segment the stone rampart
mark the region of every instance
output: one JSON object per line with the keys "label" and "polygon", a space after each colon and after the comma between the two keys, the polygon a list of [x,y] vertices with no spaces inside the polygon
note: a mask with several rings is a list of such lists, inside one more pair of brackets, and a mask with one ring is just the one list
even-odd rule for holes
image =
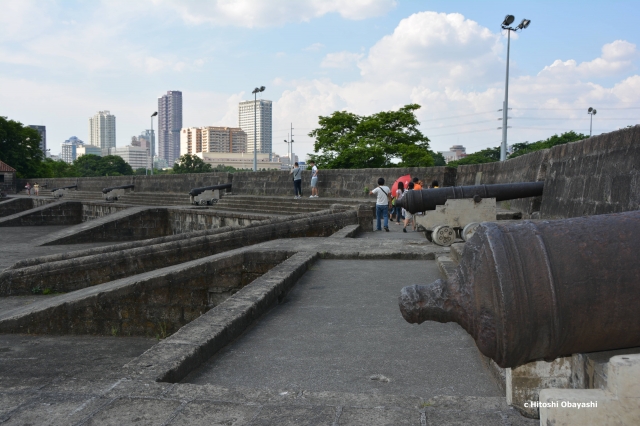
{"label": "stone rampart", "polygon": [[508,207],[522,211],[526,217],[539,210],[541,218],[567,218],[579,216],[620,212],[640,209],[640,125],[604,134],[581,141],[557,146],[550,149],[538,151],[502,162],[473,165],[459,166],[457,172],[456,185],[467,185],[521,182],[545,180],[544,192],[541,198],[526,199],[510,201]]}
{"label": "stone rampart", "polygon": [[101,192],[103,188],[119,186],[132,184],[135,185],[134,191],[139,192],[154,192],[187,193],[193,188],[207,186],[229,183],[231,182],[231,174],[224,172],[215,172],[211,173],[191,174],[175,174],[147,176],[142,176],[138,175],[128,176],[90,177],[72,178],[51,178],[29,179],[18,179],[18,185],[22,184],[22,188],[28,182],[32,182],[36,181],[42,186],[46,185],[46,189],[50,190],[56,188],[74,185],[78,186],[77,191],[90,191]]}
{"label": "stone rampart", "polygon": [[60,201],[37,207],[5,217],[0,219],[0,227],[15,226],[35,226],[58,225],[73,225],[81,223],[83,215],[81,202],[71,201]]}
{"label": "stone rampart", "polygon": [[[375,188],[379,177],[385,178],[387,184],[391,184],[398,178],[407,174],[420,178],[426,185],[437,179],[441,185],[453,186],[455,182],[455,169],[444,167],[425,167],[423,168],[393,168],[371,169],[341,169],[327,170],[321,169],[318,174],[318,189],[321,197],[340,198],[366,198],[369,190]],[[260,172],[234,172],[232,181],[234,194],[243,195],[274,196],[293,196],[292,176],[286,171],[262,171]],[[302,185],[303,195],[310,195],[310,186],[311,172],[307,170],[302,172]]]}
{"label": "stone rampart", "polygon": [[51,199],[35,198],[26,198],[21,197],[17,198],[10,198],[7,200],[0,202],[0,217],[10,216],[27,210],[54,202],[55,201]]}

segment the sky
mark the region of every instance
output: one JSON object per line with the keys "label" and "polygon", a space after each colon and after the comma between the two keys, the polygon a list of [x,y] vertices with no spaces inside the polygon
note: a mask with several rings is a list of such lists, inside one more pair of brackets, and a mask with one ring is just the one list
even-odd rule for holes
{"label": "sky", "polygon": [[303,159],[313,151],[313,139],[308,136],[320,117],[341,109],[362,115],[396,109],[413,102],[422,106],[416,114],[433,150],[445,151],[454,144],[464,145],[469,153],[501,144],[501,109],[504,98],[507,37],[500,25],[506,14],[532,20],[528,29],[511,35],[508,144],[540,140],[570,130],[589,134],[589,106],[597,109],[592,132],[598,134],[640,123],[640,35],[636,21],[640,13],[639,1],[541,0],[532,1],[288,0],[78,0],[0,0],[0,115],[27,124],[47,125],[47,146],[57,155],[62,142],[74,135],[88,143],[88,118],[100,110],[108,110],[116,116],[117,146],[123,146],[150,126],[150,115],[157,110],[157,98],[171,89],[183,92],[183,126],[238,126],[238,101],[251,99],[254,86],[266,86],[263,98],[273,101],[273,152],[286,155],[289,129],[293,124],[293,151]]}

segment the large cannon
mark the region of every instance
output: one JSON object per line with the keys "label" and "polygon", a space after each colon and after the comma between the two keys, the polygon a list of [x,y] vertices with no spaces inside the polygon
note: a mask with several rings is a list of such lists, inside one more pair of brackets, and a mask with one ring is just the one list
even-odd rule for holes
{"label": "large cannon", "polygon": [[401,313],[409,323],[421,323],[428,320],[459,323],[475,340],[481,352],[503,367],[514,367],[539,359],[549,360],[575,353],[610,350],[640,346],[640,237],[640,211],[550,221],[490,222],[481,224],[474,235],[465,245],[459,266],[453,278],[436,281],[428,285],[416,285],[403,288],[399,300]]}
{"label": "large cannon", "polygon": [[465,241],[472,236],[479,223],[487,221],[495,221],[497,217],[497,209],[496,202],[542,195],[544,182],[528,182],[522,183],[450,187],[405,192],[403,197],[396,202],[396,206],[402,207],[411,213],[427,212],[423,215],[415,216],[416,225],[425,230],[428,239],[441,246],[450,246],[458,236]]}
{"label": "large cannon", "polygon": [[232,184],[228,183],[229,184],[222,184],[210,186],[206,187],[194,188],[189,192],[191,203],[197,205],[212,205],[216,203],[221,197],[221,190],[230,189],[232,188]]}
{"label": "large cannon", "polygon": [[130,185],[125,185],[113,187],[104,188],[102,189],[103,197],[106,201],[117,201],[119,197],[125,194],[129,190],[134,190],[134,184],[128,184]]}
{"label": "large cannon", "polygon": [[53,188],[51,191],[52,196],[55,198],[60,198],[64,196],[70,189],[74,189],[74,187],[77,191],[77,185],[69,185],[71,186],[67,186],[58,188]]}

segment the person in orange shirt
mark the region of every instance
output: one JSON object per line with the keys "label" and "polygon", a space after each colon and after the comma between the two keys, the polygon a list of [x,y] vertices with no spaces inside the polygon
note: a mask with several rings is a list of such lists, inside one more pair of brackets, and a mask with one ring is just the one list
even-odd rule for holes
{"label": "person in orange shirt", "polygon": [[413,180],[414,186],[413,190],[421,190],[422,188],[422,186],[420,180],[416,177],[414,177]]}

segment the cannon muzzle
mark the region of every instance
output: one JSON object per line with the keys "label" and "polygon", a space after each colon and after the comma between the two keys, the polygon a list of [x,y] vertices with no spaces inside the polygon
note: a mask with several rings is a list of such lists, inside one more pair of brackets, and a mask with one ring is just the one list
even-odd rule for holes
{"label": "cannon muzzle", "polygon": [[409,323],[420,323],[427,320],[442,322],[457,321],[475,340],[481,352],[502,367],[515,367],[539,359],[549,360],[576,353],[612,350],[640,346],[640,263],[637,258],[640,251],[640,211],[549,221],[525,221],[517,223],[483,222],[464,247],[460,264],[454,275],[447,280],[438,280],[431,284],[406,287],[402,290],[399,302],[402,315]]}
{"label": "cannon muzzle", "polygon": [[437,205],[444,205],[447,199],[471,199],[475,197],[488,198],[494,198],[498,201],[504,201],[508,200],[538,196],[542,195],[544,182],[531,182],[504,184],[447,187],[431,189],[425,189],[417,191],[406,191],[401,199],[396,202],[396,206],[404,208],[411,213],[421,212],[431,210],[435,210]]}

